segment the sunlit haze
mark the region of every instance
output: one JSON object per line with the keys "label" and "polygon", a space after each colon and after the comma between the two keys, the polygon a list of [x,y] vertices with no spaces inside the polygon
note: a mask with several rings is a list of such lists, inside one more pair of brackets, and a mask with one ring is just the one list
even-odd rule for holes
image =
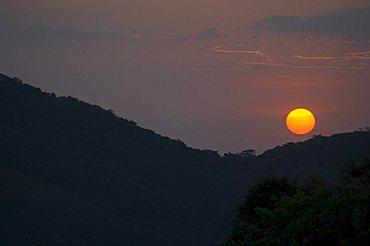
{"label": "sunlit haze", "polygon": [[[174,139],[180,139],[191,147],[213,149],[222,152],[237,152],[248,149],[256,149],[259,153],[269,148],[291,141],[301,141],[316,135],[350,131],[370,125],[370,29],[370,0],[350,1],[346,0],[302,1],[290,0],[276,1],[270,0],[194,1],[167,0],[51,1],[6,1],[1,1],[0,18],[0,73],[18,77],[28,83],[59,95],[70,95],[114,111],[118,115],[136,122],[141,126]],[[302,136],[291,134],[284,125],[287,112],[298,107],[310,108],[315,114],[317,124],[312,132]]]}

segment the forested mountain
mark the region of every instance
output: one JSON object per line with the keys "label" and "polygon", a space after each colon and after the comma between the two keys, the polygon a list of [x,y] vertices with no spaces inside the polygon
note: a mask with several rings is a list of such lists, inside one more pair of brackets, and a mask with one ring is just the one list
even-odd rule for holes
{"label": "forested mountain", "polygon": [[340,176],[340,173],[346,165],[363,157],[370,157],[370,131],[366,130],[360,130],[356,132],[335,134],[329,137],[318,135],[304,142],[296,143],[288,143],[282,146],[278,146],[263,153],[260,157],[260,162],[271,165],[272,171],[277,175],[315,175],[324,177],[331,180]]}
{"label": "forested mountain", "polygon": [[138,126],[134,122],[118,117],[112,112],[71,97],[60,97],[25,84],[18,79],[0,74],[0,245],[218,245],[226,238],[236,207],[250,185],[268,174],[269,166],[276,175],[317,174],[330,179],[346,161],[369,155],[370,132],[366,131],[335,135],[331,137],[317,137],[302,143],[292,143],[270,150],[259,156],[239,154],[219,155],[213,151],[190,148],[180,141],[170,139]]}
{"label": "forested mountain", "polygon": [[244,180],[248,167],[242,164],[227,165],[219,163],[220,157],[211,151],[202,151],[186,147],[182,142],[163,137],[149,130],[138,127],[135,123],[118,117],[112,113],[97,106],[90,105],[71,97],[58,97],[17,81],[1,75],[0,80],[0,152],[1,183],[0,204],[0,242],[21,244],[50,245],[52,241],[62,244],[88,245],[106,243],[112,245],[205,245],[215,244],[224,238],[236,203],[245,187],[252,181]]}

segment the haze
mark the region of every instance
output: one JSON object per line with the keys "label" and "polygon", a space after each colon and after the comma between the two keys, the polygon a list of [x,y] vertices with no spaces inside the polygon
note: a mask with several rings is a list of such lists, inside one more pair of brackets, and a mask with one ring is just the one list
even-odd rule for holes
{"label": "haze", "polygon": [[[140,125],[172,138],[180,139],[192,147],[214,149],[223,152],[234,152],[252,148],[260,152],[268,148],[291,141],[301,141],[315,134],[328,134],[353,130],[370,125],[370,100],[368,95],[370,90],[370,28],[370,0],[356,1],[332,0],[328,1],[260,0],[247,1],[239,0],[217,1],[141,0],[79,1],[1,1],[0,7],[0,72],[23,80],[48,91],[53,91],[59,95],[72,95],[88,102],[112,109],[120,116],[135,121]],[[285,127],[285,116],[292,108],[307,107],[315,113],[317,124],[313,132],[305,136],[294,136]]]}

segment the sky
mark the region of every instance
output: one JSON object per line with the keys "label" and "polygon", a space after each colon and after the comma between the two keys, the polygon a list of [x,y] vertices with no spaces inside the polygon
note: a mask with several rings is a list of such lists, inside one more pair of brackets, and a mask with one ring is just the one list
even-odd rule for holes
{"label": "sky", "polygon": [[[21,78],[25,82],[60,95],[70,95],[114,111],[118,115],[136,122],[143,127],[151,129],[162,135],[181,140],[191,147],[217,150],[221,153],[255,149],[260,153],[272,147],[293,141],[302,141],[316,135],[323,135],[356,130],[370,125],[370,27],[370,0],[248,0],[108,0],[104,1],[90,0],[35,0],[31,1],[9,0],[0,0],[0,73]],[[313,132],[304,136],[296,136],[285,128],[285,118],[289,111],[298,107],[309,108],[316,115],[317,125]]]}

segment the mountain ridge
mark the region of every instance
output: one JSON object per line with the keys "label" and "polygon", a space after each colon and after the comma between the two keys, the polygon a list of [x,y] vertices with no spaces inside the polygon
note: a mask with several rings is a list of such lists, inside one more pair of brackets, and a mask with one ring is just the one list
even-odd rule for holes
{"label": "mountain ridge", "polygon": [[[311,175],[324,174],[326,179],[336,175],[336,171],[350,160],[369,156],[370,131],[334,135],[330,137],[317,137],[299,144],[289,143],[267,151],[258,156],[234,154],[221,156],[215,151],[190,148],[180,141],[171,139],[137,126],[135,122],[126,120],[96,105],[92,105],[71,97],[56,97],[54,93],[46,93],[37,88],[0,74],[0,176],[0,219],[4,222],[0,227],[0,243],[8,244],[12,242],[30,245],[47,245],[51,243],[75,245],[100,245],[104,243],[114,245],[217,245],[225,239],[236,206],[250,185],[268,175],[267,169],[272,163],[274,175]],[[325,161],[338,158],[338,162],[333,166]]]}

